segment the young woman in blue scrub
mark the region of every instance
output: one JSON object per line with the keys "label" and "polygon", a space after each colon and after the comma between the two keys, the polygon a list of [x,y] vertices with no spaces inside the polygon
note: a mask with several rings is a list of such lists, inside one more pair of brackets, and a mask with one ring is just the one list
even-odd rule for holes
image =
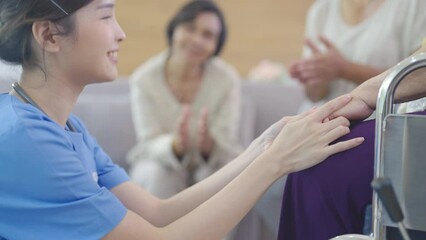
{"label": "young woman in blue scrub", "polygon": [[356,138],[330,145],[332,141],[348,133],[348,120],[342,117],[327,121],[329,115],[350,102],[351,97],[345,96],[337,99],[320,108],[301,115],[285,118],[268,129],[258,138],[237,158],[210,177],[169,199],[158,199],[128,180],[126,173],[112,162],[88,132],[81,121],[71,113],[79,95],[85,86],[93,83],[111,81],[117,77],[117,55],[120,42],[126,38],[114,15],[115,0],[0,0],[0,58],[8,63],[21,64],[23,68],[22,77],[9,93],[0,95],[0,239],[195,239],[221,239],[236,225],[253,206],[262,193],[277,179],[283,175],[313,166],[332,154],[357,146],[364,138]]}

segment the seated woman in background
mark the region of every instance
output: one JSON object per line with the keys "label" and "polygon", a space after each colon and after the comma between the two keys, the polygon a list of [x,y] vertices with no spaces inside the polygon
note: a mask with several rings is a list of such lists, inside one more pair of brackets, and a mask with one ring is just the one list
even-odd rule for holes
{"label": "seated woman in background", "polygon": [[[279,240],[291,239],[296,240],[315,239],[322,240],[329,239],[338,235],[350,233],[362,233],[366,208],[372,201],[372,190],[370,185],[374,175],[374,155],[375,121],[371,120],[355,124],[351,128],[351,133],[337,141],[355,137],[365,137],[365,142],[361,146],[329,157],[327,161],[314,167],[288,176],[282,204],[279,236]],[[344,116],[349,119],[360,120],[367,118],[374,111],[380,86],[389,71],[371,79],[352,91],[353,101],[335,114],[335,116]],[[407,76],[401,83],[396,92],[396,100],[400,102],[426,96],[426,69],[422,68]],[[408,110],[421,111],[417,114],[425,115],[426,100],[425,98],[408,103]],[[418,52],[426,52],[426,43]],[[411,108],[410,103],[416,106],[421,106],[416,108]]]}
{"label": "seated woman in background", "polygon": [[131,165],[130,176],[139,184],[158,197],[169,197],[205,178],[229,162],[240,150],[237,139],[240,103],[240,88],[239,77],[236,71],[218,57],[225,43],[227,30],[222,12],[212,1],[190,1],[172,19],[167,28],[167,37],[169,49],[152,58],[135,71],[131,78],[131,94],[133,118],[138,139],[138,143],[128,155],[128,160]]}

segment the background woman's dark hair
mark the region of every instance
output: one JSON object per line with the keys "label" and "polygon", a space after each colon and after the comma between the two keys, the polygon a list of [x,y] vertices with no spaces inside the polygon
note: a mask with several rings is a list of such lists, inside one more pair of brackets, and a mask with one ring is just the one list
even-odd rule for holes
{"label": "background woman's dark hair", "polygon": [[58,34],[63,35],[68,35],[74,31],[74,23],[72,13],[91,2],[93,0],[0,0],[0,58],[5,61],[14,64],[20,64],[30,66],[37,64],[32,52],[31,44],[32,36],[32,25],[35,21],[50,20],[55,23],[58,29]]}
{"label": "background woman's dark hair", "polygon": [[179,25],[183,23],[191,22],[195,19],[198,14],[205,12],[209,12],[213,13],[217,15],[220,21],[221,25],[221,31],[219,37],[217,46],[214,54],[215,56],[219,55],[224,45],[226,38],[227,30],[223,14],[219,8],[212,1],[206,0],[194,0],[184,5],[172,19],[169,23],[167,29],[167,39],[170,48],[172,44],[172,40],[175,28]]}

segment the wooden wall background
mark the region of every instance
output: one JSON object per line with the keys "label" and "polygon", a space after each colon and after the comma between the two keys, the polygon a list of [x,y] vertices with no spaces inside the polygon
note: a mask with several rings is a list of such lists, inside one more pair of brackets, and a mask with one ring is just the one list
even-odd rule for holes
{"label": "wooden wall background", "polygon": [[[221,56],[227,61],[235,66],[242,76],[246,75],[249,69],[253,67],[261,60],[265,58],[287,64],[293,59],[299,57],[301,53],[305,20],[307,9],[315,0],[215,0],[224,12],[229,30],[229,37]],[[152,56],[166,48],[165,29],[166,25],[170,19],[186,0],[124,0],[116,2],[116,12],[118,20],[127,35],[126,40],[121,44],[119,60],[119,73],[123,76],[131,74],[134,69]]]}

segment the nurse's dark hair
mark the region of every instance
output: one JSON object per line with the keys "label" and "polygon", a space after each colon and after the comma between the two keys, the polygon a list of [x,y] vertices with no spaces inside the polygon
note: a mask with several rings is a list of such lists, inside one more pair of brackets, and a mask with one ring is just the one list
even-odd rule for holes
{"label": "nurse's dark hair", "polygon": [[32,66],[37,65],[35,57],[32,48],[32,26],[34,22],[48,20],[53,22],[56,26],[58,32],[54,34],[67,36],[74,32],[74,26],[73,13],[82,7],[94,0],[0,0],[0,59],[12,64],[21,64],[25,66]]}
{"label": "nurse's dark hair", "polygon": [[175,28],[181,24],[191,22],[196,18],[198,14],[206,12],[214,13],[219,18],[221,26],[221,31],[219,35],[218,42],[214,54],[215,56],[219,55],[225,43],[227,34],[227,29],[223,14],[219,8],[213,1],[209,0],[193,0],[184,5],[169,22],[166,32],[169,47],[171,47],[172,43],[173,36]]}

